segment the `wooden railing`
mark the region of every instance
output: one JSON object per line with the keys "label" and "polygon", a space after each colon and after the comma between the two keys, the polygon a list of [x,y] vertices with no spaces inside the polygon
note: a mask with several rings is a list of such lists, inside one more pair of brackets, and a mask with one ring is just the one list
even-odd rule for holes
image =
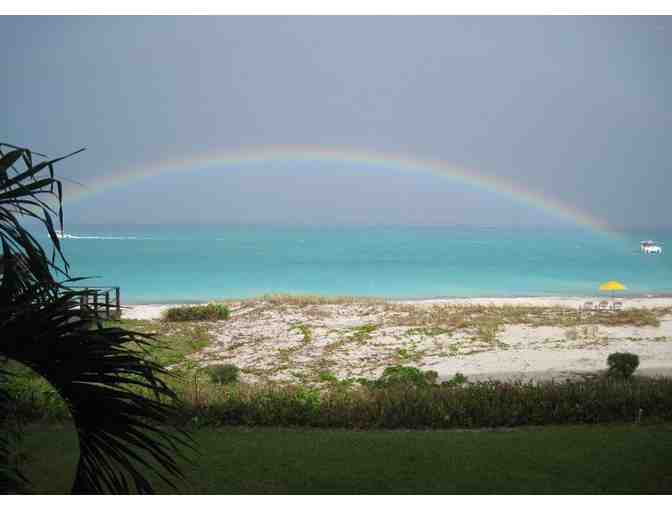
{"label": "wooden railing", "polygon": [[121,317],[120,287],[68,287],[73,290],[83,291],[80,296],[79,303],[81,309],[92,311],[99,317],[110,319]]}

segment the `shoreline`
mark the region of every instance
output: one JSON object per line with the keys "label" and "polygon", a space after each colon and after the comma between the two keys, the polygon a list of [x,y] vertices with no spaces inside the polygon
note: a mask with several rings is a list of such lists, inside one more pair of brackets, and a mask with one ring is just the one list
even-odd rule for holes
{"label": "shoreline", "polygon": [[[354,303],[362,303],[379,301],[394,304],[405,304],[422,306],[437,305],[476,306],[518,306],[541,307],[561,307],[571,309],[577,309],[588,301],[596,302],[618,300],[623,302],[624,309],[646,308],[645,309],[672,307],[672,295],[647,295],[638,297],[626,296],[584,296],[549,296],[473,297],[448,297],[413,299],[379,298],[348,296],[347,299]],[[268,296],[262,296],[254,298],[248,298],[204,301],[188,301],[164,303],[127,303],[122,305],[122,317],[126,319],[149,320],[159,319],[163,311],[171,307],[190,306],[215,302],[229,303],[233,304],[251,302],[264,302]],[[345,297],[315,296],[325,300],[325,304],[331,299],[337,301]],[[301,295],[287,295],[291,297],[301,297]]]}
{"label": "shoreline", "polygon": [[672,292],[642,293],[619,293],[613,297],[609,294],[574,294],[570,295],[540,294],[483,295],[475,296],[448,295],[417,297],[376,296],[362,295],[337,295],[306,293],[269,293],[248,297],[240,297],[201,299],[178,298],[166,300],[143,300],[139,301],[129,300],[121,306],[134,306],[195,305],[211,303],[243,302],[248,301],[261,301],[277,297],[299,298],[304,297],[327,300],[336,300],[347,299],[351,301],[368,301],[372,300],[390,302],[415,302],[419,303],[428,302],[478,301],[501,300],[591,300],[612,299],[629,300],[672,299]]}

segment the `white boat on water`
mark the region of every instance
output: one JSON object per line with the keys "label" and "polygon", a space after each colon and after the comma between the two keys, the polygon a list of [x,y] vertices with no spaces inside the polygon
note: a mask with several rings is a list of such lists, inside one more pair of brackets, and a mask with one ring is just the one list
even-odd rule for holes
{"label": "white boat on water", "polygon": [[56,237],[59,239],[64,239],[73,238],[73,236],[67,233],[62,232],[64,231],[57,230],[56,233]]}
{"label": "white boat on water", "polygon": [[652,240],[645,241],[640,241],[640,251],[646,254],[662,254],[662,248]]}

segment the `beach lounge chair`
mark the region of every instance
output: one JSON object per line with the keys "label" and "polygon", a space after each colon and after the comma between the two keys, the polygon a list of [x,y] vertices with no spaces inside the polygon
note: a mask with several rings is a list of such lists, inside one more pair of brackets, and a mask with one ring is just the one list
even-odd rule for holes
{"label": "beach lounge chair", "polygon": [[612,306],[612,310],[617,311],[622,311],[623,309],[623,302],[617,301],[615,302],[614,302]]}
{"label": "beach lounge chair", "polygon": [[598,310],[603,311],[608,311],[610,307],[609,306],[609,302],[607,301],[600,301],[598,305]]}
{"label": "beach lounge chair", "polygon": [[590,311],[594,310],[594,305],[592,301],[587,301],[582,305],[582,309],[585,310],[590,310]]}

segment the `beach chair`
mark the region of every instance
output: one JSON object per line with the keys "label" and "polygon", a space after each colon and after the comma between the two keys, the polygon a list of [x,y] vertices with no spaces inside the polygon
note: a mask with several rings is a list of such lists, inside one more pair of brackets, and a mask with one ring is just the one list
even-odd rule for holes
{"label": "beach chair", "polygon": [[598,305],[598,310],[603,311],[607,311],[610,309],[608,301],[600,301]]}
{"label": "beach chair", "polygon": [[622,311],[623,309],[623,302],[617,301],[615,302],[614,302],[612,306],[612,310],[617,311]]}
{"label": "beach chair", "polygon": [[582,305],[582,309],[586,311],[590,311],[594,310],[594,305],[592,301],[587,301]]}

